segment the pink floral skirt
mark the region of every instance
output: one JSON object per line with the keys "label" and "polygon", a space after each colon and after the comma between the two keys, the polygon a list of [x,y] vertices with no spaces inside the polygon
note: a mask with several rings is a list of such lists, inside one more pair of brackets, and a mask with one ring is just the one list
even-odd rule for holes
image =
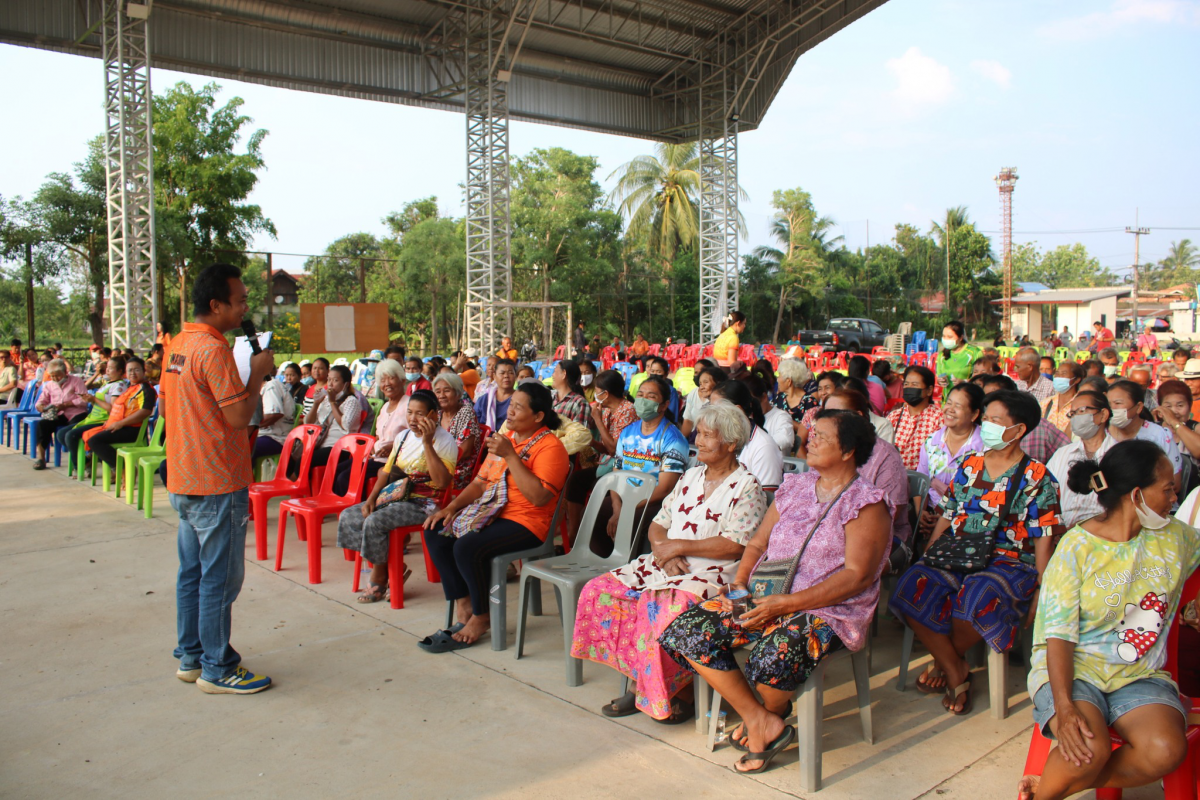
{"label": "pink floral skirt", "polygon": [[658,637],[675,618],[699,602],[701,597],[679,590],[632,590],[607,573],[588,582],[582,592],[578,605],[571,655],[606,665],[631,678],[636,683],[636,708],[656,719],[667,719],[671,714],[671,698],[692,681],[692,674],[675,662],[659,645]]}

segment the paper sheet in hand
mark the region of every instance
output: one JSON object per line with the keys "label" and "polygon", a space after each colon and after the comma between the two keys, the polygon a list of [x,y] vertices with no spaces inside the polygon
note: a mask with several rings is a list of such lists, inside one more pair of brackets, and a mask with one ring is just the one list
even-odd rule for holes
{"label": "paper sheet in hand", "polygon": [[[250,372],[250,360],[253,353],[246,336],[237,336],[234,341],[233,354],[241,379],[244,385],[248,383]],[[258,332],[258,341],[261,349],[269,349],[273,335],[271,331]]]}

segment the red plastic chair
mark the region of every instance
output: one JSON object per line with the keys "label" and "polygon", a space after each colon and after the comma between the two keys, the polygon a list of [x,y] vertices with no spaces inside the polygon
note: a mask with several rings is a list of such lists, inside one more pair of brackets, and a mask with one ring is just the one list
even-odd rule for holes
{"label": "red plastic chair", "polygon": [[714,353],[714,345],[711,344],[703,346],[700,354],[698,358],[711,358]]}
{"label": "red plastic chair", "polygon": [[739,361],[748,366],[752,366],[757,360],[753,345],[743,344],[739,346],[737,357]]}
{"label": "red plastic chair", "polygon": [[556,360],[563,360],[564,356],[565,345],[558,345],[555,351],[554,358]]}
{"label": "red plastic chair", "polygon": [[[321,584],[321,526],[327,516],[336,515],[346,508],[359,502],[366,472],[366,464],[377,438],[366,434],[349,434],[339,439],[331,451],[318,494],[307,498],[285,500],[280,506],[275,571],[281,570],[288,515],[295,515],[299,539],[307,543],[310,584]],[[337,471],[336,466],[343,451],[348,454],[352,463],[349,485],[345,495],[339,496],[332,491]]]}
{"label": "red plastic chair", "polygon": [[616,362],[618,355],[617,349],[611,346],[607,346],[601,349],[601,357],[603,369],[612,369],[613,364]]}
{"label": "red plastic chair", "polygon": [[[1195,724],[1190,715],[1186,732],[1188,755],[1178,769],[1163,778],[1164,800],[1196,800],[1200,787],[1196,779],[1197,762],[1200,757],[1200,725]],[[1023,775],[1041,775],[1053,744],[1035,725],[1033,730]],[[1178,640],[1174,632],[1180,623],[1177,615],[1171,626],[1167,647],[1165,668],[1173,678],[1178,679]],[[1186,582],[1181,594],[1180,607],[1191,601],[1200,589],[1200,571],[1196,571]],[[1102,788],[1095,790],[1096,800],[1122,800],[1122,790],[1118,788]],[[1114,751],[1125,743],[1111,728],[1110,735]],[[1193,715],[1200,709],[1193,702],[1191,708]],[[1187,709],[1189,699],[1181,695]]]}
{"label": "red plastic chair", "polygon": [[[391,608],[401,610],[404,606],[404,592],[403,583],[404,561],[403,555],[404,537],[409,534],[422,534],[423,524],[397,527],[389,532],[388,568]],[[485,425],[481,425],[481,435],[474,456],[471,472],[471,480],[475,477],[487,453],[483,443],[490,434],[490,429]],[[441,583],[440,575],[430,556],[423,536],[420,536],[424,554],[428,583]],[[356,552],[353,559],[355,564],[351,590],[355,593],[359,592],[362,567],[362,555]],[[438,501],[438,505],[443,508],[457,495],[452,484],[443,491]]]}
{"label": "red plastic chair", "polygon": [[649,346],[648,353],[649,355],[657,357],[661,355],[662,344],[654,343]]}
{"label": "red plastic chair", "polygon": [[[249,488],[249,500],[255,527],[256,560],[267,560],[267,507],[269,499],[286,495],[294,499],[310,495],[309,478],[312,457],[315,450],[315,443],[321,429],[320,425],[302,425],[293,429],[285,440],[273,480],[251,484]],[[288,479],[287,474],[294,442],[301,441],[303,449],[299,469],[299,477],[294,481]]]}
{"label": "red plastic chair", "polygon": [[875,357],[885,357],[890,355],[886,347],[880,346],[874,346],[871,351],[871,355]]}
{"label": "red plastic chair", "polygon": [[778,353],[774,344],[767,344],[762,346],[762,351],[765,357],[769,357]]}

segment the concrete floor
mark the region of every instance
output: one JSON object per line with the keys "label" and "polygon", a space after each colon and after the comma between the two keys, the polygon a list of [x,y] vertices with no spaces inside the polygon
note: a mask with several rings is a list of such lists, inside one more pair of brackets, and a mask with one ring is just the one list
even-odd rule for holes
{"label": "concrete floor", "polygon": [[[744,778],[729,771],[737,753],[723,745],[710,754],[692,725],[662,726],[641,715],[611,721],[597,712],[619,689],[616,673],[588,662],[582,687],[565,686],[561,629],[556,615],[530,619],[525,658],[481,646],[435,657],[415,647],[415,641],[439,628],[445,608],[440,586],[427,583],[419,554],[412,555],[406,609],[356,605],[350,587],[352,567],[333,546],[334,521],[324,527],[324,584],[308,586],[305,552],[291,528],[282,572],[253,559],[253,535],[248,538],[246,584],[235,608],[233,641],[250,669],[272,676],[276,685],[255,697],[209,696],[173,678],[175,519],[163,488],[157,488],[154,519],[54,469],[33,473],[29,458],[0,446],[0,625],[0,798],[45,798],[85,792],[93,798],[196,797],[231,794],[247,797],[469,797],[800,796],[794,747],[768,773]],[[897,626],[886,624],[875,642],[872,681],[875,745],[861,742],[848,660],[831,669],[827,679],[823,798],[1012,798],[1028,742],[1030,707],[1020,670],[1013,669],[1008,719],[990,717],[986,689],[977,690],[974,714],[958,719],[943,713],[938,698],[894,689],[900,637]],[[516,583],[509,584],[510,638],[515,627]],[[1159,789],[1125,793],[1130,800],[1162,796]],[[269,531],[274,556],[275,507],[272,503]]]}

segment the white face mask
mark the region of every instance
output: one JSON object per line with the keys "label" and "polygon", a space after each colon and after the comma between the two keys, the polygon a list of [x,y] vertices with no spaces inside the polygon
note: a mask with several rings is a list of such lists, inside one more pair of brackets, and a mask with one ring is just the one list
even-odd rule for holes
{"label": "white face mask", "polygon": [[1110,423],[1119,428],[1123,429],[1129,425],[1132,420],[1129,415],[1129,410],[1124,408],[1112,408]]}
{"label": "white face mask", "polygon": [[943,338],[942,341],[943,348],[949,350],[953,350],[958,347],[959,343],[956,338]]}
{"label": "white face mask", "polygon": [[1165,517],[1150,509],[1144,502],[1144,496],[1140,501],[1136,495],[1141,490],[1136,490],[1131,497],[1134,503],[1134,508],[1140,523],[1145,528],[1151,530],[1160,530],[1166,527],[1170,522],[1170,517]]}
{"label": "white face mask", "polygon": [[591,373],[581,375],[580,382],[582,386],[587,386],[591,385],[594,377]]}

